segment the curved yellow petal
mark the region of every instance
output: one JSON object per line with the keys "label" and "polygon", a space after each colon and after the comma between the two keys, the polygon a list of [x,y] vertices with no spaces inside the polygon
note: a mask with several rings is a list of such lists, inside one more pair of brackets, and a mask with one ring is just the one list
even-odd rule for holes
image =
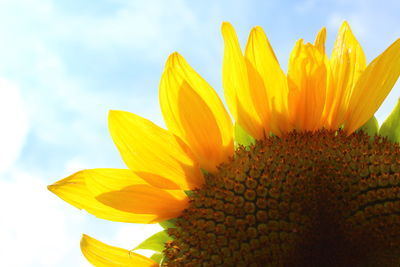
{"label": "curved yellow petal", "polygon": [[365,123],[370,118],[371,118],[389,93],[396,82],[400,74],[400,39],[398,39],[380,55],[371,62],[359,78],[353,90],[353,93],[349,102],[349,106],[346,113],[345,128],[348,134],[353,132]]}
{"label": "curved yellow petal", "polygon": [[303,131],[312,131],[318,129],[321,125],[323,111],[325,102],[326,90],[328,83],[327,64],[325,56],[316,47],[309,43],[305,44],[301,38],[296,44],[290,56],[288,71],[289,97],[289,107],[290,119],[296,130]]}
{"label": "curved yellow petal", "polygon": [[314,46],[323,54],[325,54],[325,50],[326,34],[326,29],[324,26],[318,33],[314,43]]}
{"label": "curved yellow petal", "polygon": [[345,113],[348,107],[351,96],[355,85],[361,74],[364,70],[366,66],[366,58],[361,46],[353,34],[350,27],[346,21],[344,21],[338,33],[333,49],[330,61],[332,76],[335,86],[327,92],[327,99],[325,111],[326,121],[326,127],[333,130],[338,129],[344,122]]}
{"label": "curved yellow petal", "polygon": [[81,250],[83,254],[90,263],[97,267],[155,267],[159,265],[156,262],[146,257],[136,253],[120,248],[108,245],[101,242],[87,235],[83,235],[80,244]]}
{"label": "curved yellow petal", "polygon": [[173,53],[168,59],[160,84],[160,104],[164,119],[169,130],[178,136],[187,143],[198,160],[201,167],[209,171],[215,171],[217,165],[227,160],[227,158],[233,155],[233,129],[231,120],[220,99],[211,86],[194,71],[181,55],[177,53]]}
{"label": "curved yellow petal", "polygon": [[[151,214],[136,214],[115,209],[104,204],[95,199],[95,195],[88,188],[85,180],[89,173],[91,175],[92,170],[84,170],[76,173],[53,184],[48,186],[48,189],[62,199],[72,205],[80,209],[83,209],[99,218],[119,222],[142,223],[152,223],[162,221],[163,218],[157,220],[157,215]],[[106,172],[115,176],[127,176],[127,173],[131,170],[114,169],[110,169]]]}
{"label": "curved yellow petal", "polygon": [[116,191],[105,192],[95,197],[101,202],[111,207],[127,212],[143,214],[156,214],[158,221],[171,219],[180,216],[183,210],[187,208],[189,201],[187,196],[183,191],[175,190],[165,190],[148,185],[140,184],[142,185],[132,185]]}
{"label": "curved yellow petal", "polygon": [[122,111],[110,111],[109,116],[109,127],[111,135],[124,161],[129,168],[150,184],[154,186],[166,189],[180,189],[184,190],[202,187],[203,177],[198,164],[190,150],[182,140],[168,131],[157,126],[148,120],[131,113]]}
{"label": "curved yellow petal", "polygon": [[188,200],[186,194],[180,190],[164,190],[150,185],[130,170],[110,169],[92,169],[85,171],[85,178],[87,186],[97,200],[104,204],[116,209],[137,214],[151,214],[156,216],[155,220],[160,221],[177,217],[183,209],[187,207]]}
{"label": "curved yellow petal", "polygon": [[105,192],[119,190],[128,186],[140,184],[144,185],[148,185],[148,183],[129,169],[123,169],[101,168],[94,169],[89,169],[82,171],[84,173],[85,177],[86,186],[94,195],[98,195]]}
{"label": "curved yellow petal", "polygon": [[255,110],[259,114],[265,133],[269,133],[271,130],[274,134],[278,134],[288,131],[290,127],[288,123],[288,103],[287,105],[288,89],[287,80],[285,75],[281,68],[273,50],[262,28],[258,26],[252,29],[248,39],[245,51],[245,56],[249,78],[251,91],[253,93],[254,105]]}
{"label": "curved yellow petal", "polygon": [[[239,44],[236,33],[230,23],[224,22],[222,25],[222,33],[224,40],[225,47],[224,51],[223,70],[223,83],[225,98],[231,112],[237,123],[241,125],[247,132],[257,139],[262,139],[265,135],[261,119],[257,111],[256,111],[254,99],[259,94],[251,91],[250,89],[249,80],[246,63]],[[257,90],[262,90],[262,88],[258,88]]]}

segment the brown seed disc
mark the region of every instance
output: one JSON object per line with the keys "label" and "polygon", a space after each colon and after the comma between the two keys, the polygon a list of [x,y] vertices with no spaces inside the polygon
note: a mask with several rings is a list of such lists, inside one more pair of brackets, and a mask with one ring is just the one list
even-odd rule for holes
{"label": "brown seed disc", "polygon": [[233,158],[219,166],[217,173],[207,174],[203,188],[194,190],[190,198],[190,205],[177,220],[176,227],[168,230],[170,235],[174,240],[166,244],[164,266],[338,266],[400,266],[400,146],[381,137],[375,137],[373,141],[364,132],[358,132],[348,136],[341,131],[337,132],[323,130],[315,132],[292,132],[280,137],[272,137],[258,141],[249,148],[240,147]]}

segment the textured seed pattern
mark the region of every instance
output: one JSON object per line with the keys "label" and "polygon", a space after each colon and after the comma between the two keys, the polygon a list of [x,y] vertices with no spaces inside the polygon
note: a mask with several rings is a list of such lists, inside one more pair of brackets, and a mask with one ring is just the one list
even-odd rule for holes
{"label": "textured seed pattern", "polygon": [[203,188],[195,190],[191,196],[190,205],[176,222],[176,228],[169,228],[169,235],[175,239],[166,244],[164,266],[323,266],[400,266],[400,146],[380,137],[372,139],[361,131],[348,136],[341,132],[335,132],[322,130],[317,132],[291,133],[281,137],[271,137],[258,142],[249,148],[242,147],[237,150],[234,157],[219,167],[218,172],[206,175],[206,181]]}

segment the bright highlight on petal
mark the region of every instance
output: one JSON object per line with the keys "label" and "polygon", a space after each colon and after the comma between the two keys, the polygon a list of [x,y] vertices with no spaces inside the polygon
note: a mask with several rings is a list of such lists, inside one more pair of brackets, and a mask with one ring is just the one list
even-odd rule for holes
{"label": "bright highlight on petal", "polygon": [[187,143],[200,163],[201,167],[209,171],[215,171],[217,165],[227,160],[228,157],[233,155],[233,129],[231,120],[222,103],[218,96],[208,83],[197,74],[184,59],[184,58],[177,53],[173,53],[168,60],[160,84],[160,104],[168,129],[181,138]]}
{"label": "bright highlight on petal", "polygon": [[91,262],[94,266],[99,267],[120,267],[124,266],[128,267],[155,267],[159,265],[152,260],[139,254],[120,248],[108,245],[101,242],[87,235],[83,235],[80,245],[82,252],[89,262]]}
{"label": "bright highlight on petal", "polygon": [[151,122],[132,113],[121,111],[110,111],[109,116],[109,127],[111,135],[124,161],[129,168],[150,184],[157,187],[167,189],[179,189],[186,190],[200,187],[203,182],[203,178],[199,166],[190,150],[180,139],[169,132],[157,126]]}
{"label": "bright highlight on petal", "polygon": [[111,207],[100,202],[95,198],[96,196],[93,192],[89,190],[85,178],[93,176],[93,172],[102,174],[99,177],[125,177],[129,175],[130,170],[112,169],[102,169],[100,170],[96,169],[94,170],[84,170],[76,173],[49,186],[48,189],[65,201],[74,206],[80,209],[83,209],[99,218],[119,222],[142,223],[152,223],[157,221],[157,215],[153,214],[138,214],[122,211]]}

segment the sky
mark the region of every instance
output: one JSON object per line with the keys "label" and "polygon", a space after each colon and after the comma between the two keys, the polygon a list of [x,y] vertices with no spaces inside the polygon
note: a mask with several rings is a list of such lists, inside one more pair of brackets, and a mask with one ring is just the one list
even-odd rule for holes
{"label": "sky", "polygon": [[[243,48],[251,27],[259,25],[264,28],[282,66],[286,72],[289,54],[296,40],[302,38],[312,43],[320,27],[326,26],[328,31],[327,46],[329,52],[341,22],[347,19],[370,62],[400,36],[400,2],[396,0],[375,1],[371,0],[317,0],[291,1],[287,0],[245,1],[229,0],[205,1],[161,0],[139,1],[105,0],[90,1],[52,0],[0,0],[0,148],[0,258],[3,266],[90,266],[81,254],[79,247],[80,236],[85,233],[111,245],[132,249],[148,236],[160,229],[158,225],[140,225],[110,222],[99,219],[64,202],[47,190],[46,186],[79,170],[100,167],[125,168],[108,133],[107,116],[109,110],[126,110],[147,118],[164,127],[158,103],[158,85],[165,61],[170,53],[177,51],[223,96],[221,78],[223,45],[220,29],[222,21],[229,21],[234,25]],[[379,122],[383,122],[400,97],[400,86],[398,82],[376,114]]]}

